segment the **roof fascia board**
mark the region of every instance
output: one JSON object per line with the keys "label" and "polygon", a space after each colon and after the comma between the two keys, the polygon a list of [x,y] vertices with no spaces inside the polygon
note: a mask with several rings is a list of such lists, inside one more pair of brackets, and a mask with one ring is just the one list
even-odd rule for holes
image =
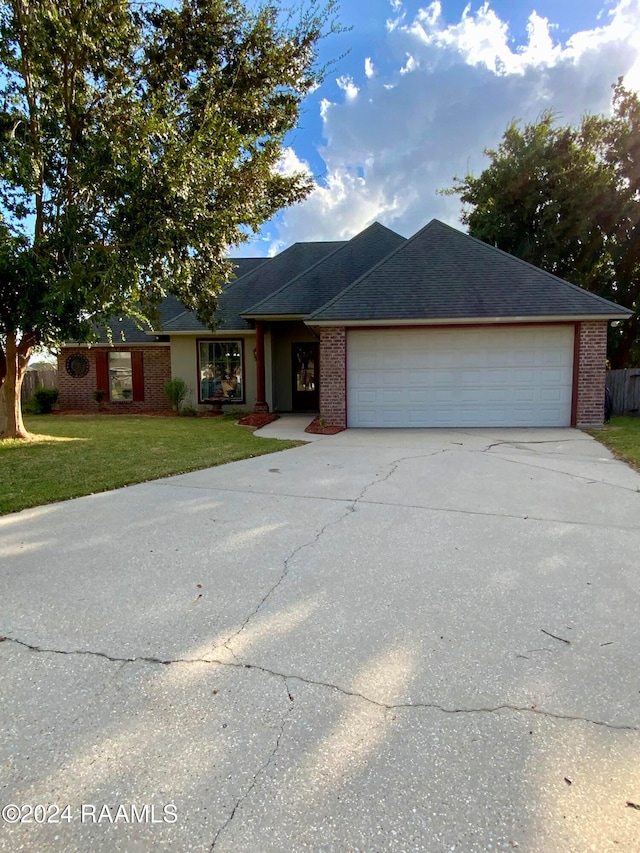
{"label": "roof fascia board", "polygon": [[308,319],[304,322],[309,326],[324,327],[336,327],[415,326],[478,325],[549,323],[569,323],[578,321],[623,320],[627,318],[619,315],[608,315],[541,315],[494,317],[464,318],[454,317],[434,319],[395,319],[369,320],[351,320],[346,318],[339,320],[319,320]]}
{"label": "roof fascia board", "polygon": [[95,342],[91,343],[83,342],[65,341],[62,348],[83,348],[92,349],[108,347],[108,348],[125,347],[129,348],[132,347],[168,347],[171,343],[168,341],[161,342],[155,341],[123,341],[119,341],[110,343],[106,342]]}
{"label": "roof fascia board", "polygon": [[231,335],[236,336],[255,336],[255,330],[249,329],[228,329],[218,329],[214,331],[205,329],[194,330],[166,331],[162,334],[172,336],[201,336],[212,337],[219,336],[228,337]]}
{"label": "roof fascia board", "polygon": [[248,313],[250,314],[243,313],[239,315],[244,319],[253,319],[261,321],[279,321],[300,320],[304,319],[307,315],[303,313],[291,314],[256,314]]}

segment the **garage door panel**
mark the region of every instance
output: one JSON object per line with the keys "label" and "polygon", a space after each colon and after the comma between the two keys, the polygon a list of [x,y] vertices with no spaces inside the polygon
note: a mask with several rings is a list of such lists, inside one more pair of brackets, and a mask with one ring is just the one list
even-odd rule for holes
{"label": "garage door panel", "polygon": [[348,382],[348,421],[350,426],[384,427],[421,426],[565,426],[570,424],[571,396],[573,376],[573,326],[548,327],[500,328],[476,330],[445,329],[365,330],[353,330],[348,333],[347,360]]}
{"label": "garage door panel", "polygon": [[373,389],[358,389],[355,395],[355,400],[358,405],[363,407],[368,405],[372,406],[376,405],[376,390],[372,388]]}

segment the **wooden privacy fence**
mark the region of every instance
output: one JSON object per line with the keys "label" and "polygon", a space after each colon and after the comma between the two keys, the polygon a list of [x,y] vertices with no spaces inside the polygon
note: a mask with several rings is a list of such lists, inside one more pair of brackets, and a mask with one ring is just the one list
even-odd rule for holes
{"label": "wooden privacy fence", "polygon": [[606,383],[613,396],[613,414],[640,414],[640,367],[608,371]]}
{"label": "wooden privacy fence", "polygon": [[40,387],[54,388],[58,388],[58,381],[57,370],[27,370],[22,384],[21,397],[23,403],[29,400],[32,396],[35,390]]}

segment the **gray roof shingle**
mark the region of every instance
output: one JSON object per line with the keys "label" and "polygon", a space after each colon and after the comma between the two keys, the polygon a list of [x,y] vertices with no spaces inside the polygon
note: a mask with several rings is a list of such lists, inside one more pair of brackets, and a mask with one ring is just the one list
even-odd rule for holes
{"label": "gray roof shingle", "polygon": [[375,222],[339,248],[285,284],[265,299],[242,312],[244,316],[253,317],[280,315],[305,315],[321,307],[400,245],[406,242],[404,237]]}
{"label": "gray roof shingle", "polygon": [[[100,343],[109,343],[107,332],[107,327],[111,330],[112,344],[127,343],[146,343],[153,342],[153,337],[149,335],[152,331],[151,326],[141,330],[128,316],[112,317],[105,325],[96,328]],[[157,310],[160,322],[157,331],[160,335],[165,324],[178,315],[185,311],[185,307],[173,295],[168,295],[162,301]]]}
{"label": "gray roof shingle", "polygon": [[[100,343],[109,343],[107,332],[107,326],[111,331],[113,344],[124,343],[148,343],[153,340],[152,331],[160,335],[168,332],[171,325],[181,317],[185,317],[185,322],[189,322],[191,317],[195,318],[195,314],[187,309],[177,298],[170,294],[163,299],[158,308],[159,323],[152,328],[139,329],[133,321],[127,317],[113,317],[104,325],[96,329]],[[264,258],[231,258],[234,268],[235,278],[224,286],[229,286],[240,278],[256,269],[269,260]],[[177,322],[177,329],[182,327]]]}
{"label": "gray roof shingle", "polygon": [[627,317],[631,313],[626,309],[542,270],[434,219],[420,231],[324,306],[312,314],[308,321],[424,320],[559,316]]}
{"label": "gray roof shingle", "polygon": [[[251,324],[239,315],[250,305],[263,299],[329,254],[344,245],[344,242],[322,242],[296,243],[250,272],[228,285],[219,296],[216,314],[217,329],[221,331],[242,331],[252,329]],[[165,325],[165,331],[208,331],[198,320],[193,312],[186,312]]]}

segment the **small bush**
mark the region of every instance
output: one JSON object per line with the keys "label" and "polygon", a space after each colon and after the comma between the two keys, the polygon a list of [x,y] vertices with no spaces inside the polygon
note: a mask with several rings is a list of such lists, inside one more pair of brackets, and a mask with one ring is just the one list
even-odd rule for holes
{"label": "small bush", "polygon": [[100,405],[105,401],[106,393],[103,389],[99,389],[94,392],[93,396],[95,401]]}
{"label": "small bush", "polygon": [[186,384],[183,379],[176,377],[167,382],[164,388],[165,394],[174,411],[180,412],[182,405],[187,394],[188,389]]}
{"label": "small bush", "polygon": [[37,414],[50,414],[55,403],[58,401],[59,393],[58,389],[41,387],[36,389],[33,395],[33,400],[35,404]]}
{"label": "small bush", "polygon": [[190,406],[183,406],[180,411],[179,414],[184,417],[197,417],[199,413],[194,407]]}

